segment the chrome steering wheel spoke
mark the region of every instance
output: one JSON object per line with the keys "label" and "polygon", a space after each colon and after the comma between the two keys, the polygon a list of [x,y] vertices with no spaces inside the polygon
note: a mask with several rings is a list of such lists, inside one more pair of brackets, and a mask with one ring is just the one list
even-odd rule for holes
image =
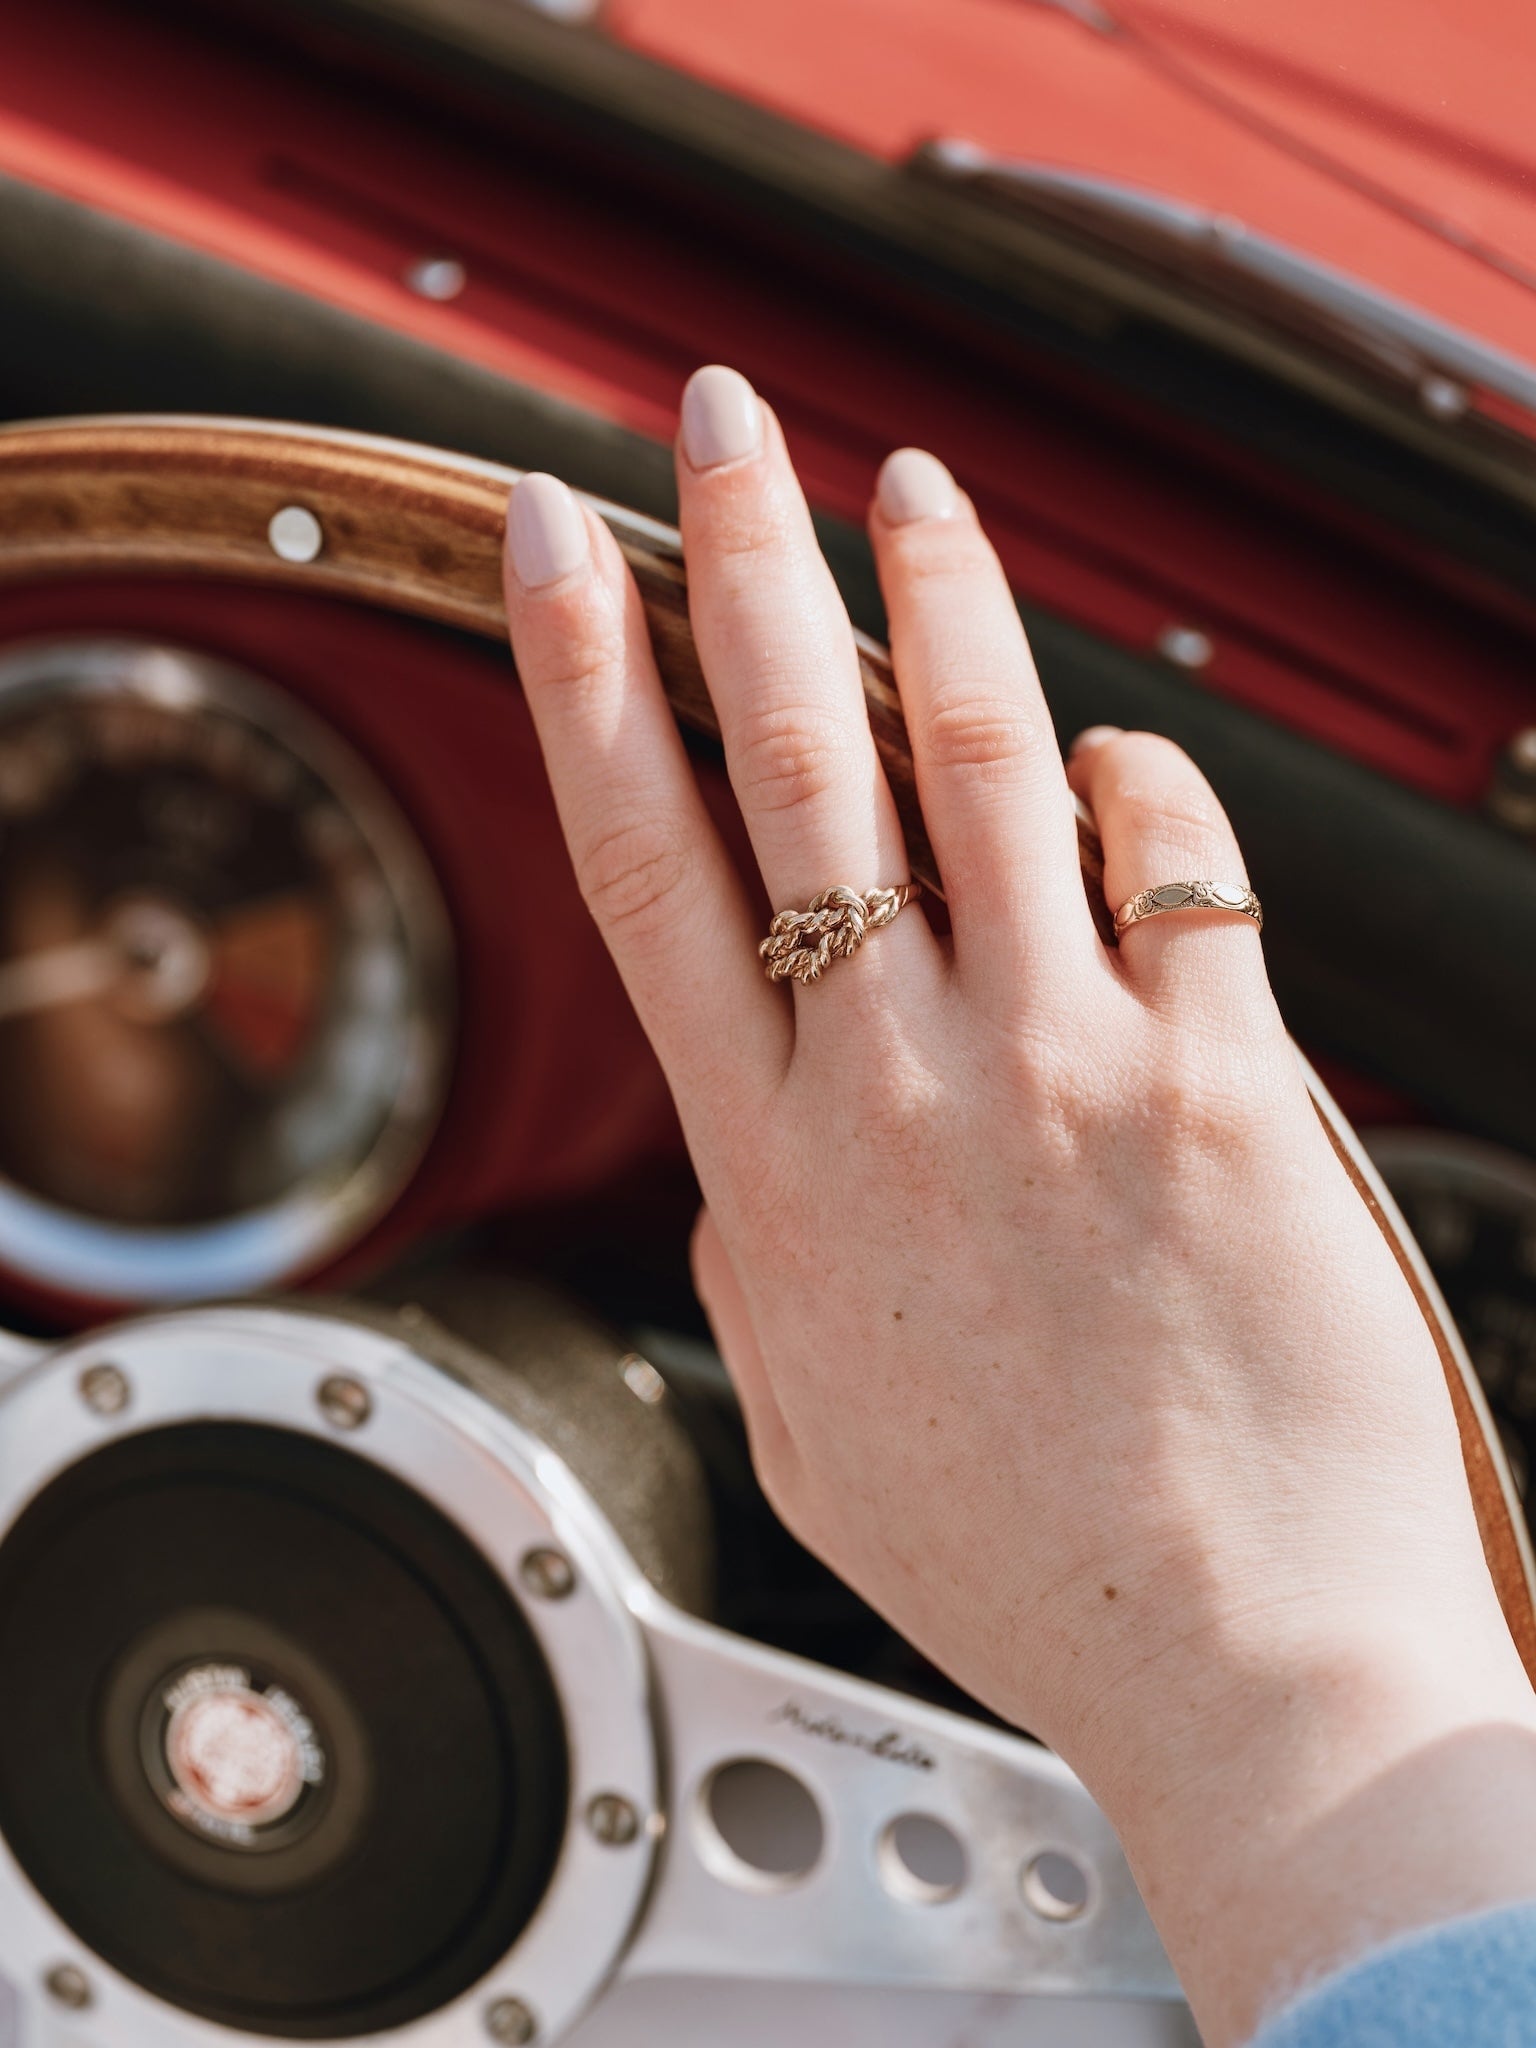
{"label": "chrome steering wheel spoke", "polygon": [[1053,1754],[1027,1740],[728,1634],[670,1608],[646,1590],[635,1600],[651,1657],[668,1817],[662,1859],[647,1910],[621,1968],[624,1975],[732,1978],[1177,2002],[1180,1991],[1108,1822],[1078,1780]]}

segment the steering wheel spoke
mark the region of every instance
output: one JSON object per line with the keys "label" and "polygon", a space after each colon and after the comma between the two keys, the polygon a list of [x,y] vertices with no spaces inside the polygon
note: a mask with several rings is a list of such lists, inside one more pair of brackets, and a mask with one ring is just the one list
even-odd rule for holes
{"label": "steering wheel spoke", "polygon": [[1176,2001],[1181,1994],[1113,1833],[1087,1791],[1059,1760],[1037,1744],[725,1633],[651,1600],[641,1610],[654,1673],[669,1811],[658,1879],[622,1971],[632,1977],[662,1975]]}

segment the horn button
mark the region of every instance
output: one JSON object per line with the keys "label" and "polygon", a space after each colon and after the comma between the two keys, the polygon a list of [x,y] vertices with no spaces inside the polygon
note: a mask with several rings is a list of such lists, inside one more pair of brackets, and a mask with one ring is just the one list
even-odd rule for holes
{"label": "horn button", "polygon": [[325,1777],[325,1754],[312,1722],[291,1694],[277,1684],[261,1687],[244,1667],[216,1663],[196,1665],[162,1690],[157,1708],[165,1723],[152,1756],[165,1775],[161,1795],[168,1809],[188,1826],[241,1850],[259,1849]]}

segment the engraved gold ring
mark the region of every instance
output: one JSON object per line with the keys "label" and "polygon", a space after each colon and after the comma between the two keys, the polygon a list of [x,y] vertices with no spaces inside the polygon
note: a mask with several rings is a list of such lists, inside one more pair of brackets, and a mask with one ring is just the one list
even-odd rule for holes
{"label": "engraved gold ring", "polygon": [[852,957],[870,933],[889,923],[918,891],[918,884],[911,881],[888,888],[878,888],[862,894],[846,886],[835,886],[818,894],[804,911],[788,910],[777,912],[759,949],[771,981],[793,979],[808,984],[816,981],[833,959]]}
{"label": "engraved gold ring", "polygon": [[1244,884],[1225,881],[1191,880],[1163,884],[1141,891],[1130,899],[1115,913],[1114,926],[1117,938],[1136,923],[1168,912],[1187,910],[1214,910],[1244,915],[1262,930],[1264,920],[1260,899]]}

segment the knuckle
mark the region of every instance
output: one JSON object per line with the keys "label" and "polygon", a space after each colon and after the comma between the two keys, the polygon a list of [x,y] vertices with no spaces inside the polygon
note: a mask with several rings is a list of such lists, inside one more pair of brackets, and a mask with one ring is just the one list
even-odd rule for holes
{"label": "knuckle", "polygon": [[722,488],[709,509],[707,532],[701,537],[711,573],[728,588],[746,585],[760,576],[763,557],[787,553],[791,544],[792,528],[789,511],[774,493],[764,493],[756,477],[721,477]]}
{"label": "knuckle", "polygon": [[599,925],[609,932],[660,922],[675,901],[690,869],[684,848],[648,822],[642,825],[623,823],[604,829],[585,848],[577,866],[578,882],[585,902]]}
{"label": "knuckle", "polygon": [[1217,1171],[1228,1175],[1242,1159],[1262,1150],[1284,1097],[1266,1047],[1249,1054],[1182,1031],[1167,1035],[1149,1068],[1139,1079],[1135,1116],[1140,1149],[1151,1156],[1170,1185]]}
{"label": "knuckle", "polygon": [[1002,698],[979,696],[956,687],[935,697],[921,728],[924,756],[935,767],[945,771],[1005,771],[1034,758],[1039,748],[1039,731],[1016,704]]}
{"label": "knuckle", "polygon": [[623,678],[626,651],[622,632],[613,621],[597,621],[574,610],[562,618],[550,621],[537,657],[522,663],[525,682],[530,681],[537,690],[578,702],[611,687]]}
{"label": "knuckle", "polygon": [[1153,794],[1143,794],[1139,800],[1144,815],[1165,830],[1169,828],[1178,836],[1202,844],[1217,836],[1227,836],[1227,823],[1223,811],[1211,793],[1202,786],[1185,784]]}
{"label": "knuckle", "polygon": [[1187,1052],[1179,1057],[1165,1050],[1148,1079],[1138,1109],[1139,1119],[1148,1131],[1160,1134],[1169,1146],[1181,1152],[1198,1151],[1223,1143],[1229,1134],[1239,1096],[1209,1065]]}
{"label": "knuckle", "polygon": [[1120,803],[1133,816],[1165,823],[1206,836],[1228,830],[1225,813],[1211,788],[1182,748],[1160,735],[1136,734],[1111,743],[1109,768],[1115,782]]}
{"label": "knuckle", "polygon": [[834,719],[815,707],[791,703],[771,703],[745,713],[735,738],[733,775],[745,799],[760,813],[792,810],[823,799],[836,785],[845,752],[845,742]]}
{"label": "knuckle", "polygon": [[914,1192],[932,1186],[949,1090],[940,1076],[895,1048],[868,1062],[859,1076],[845,1081],[857,1151],[880,1168],[900,1170],[903,1186]]}

